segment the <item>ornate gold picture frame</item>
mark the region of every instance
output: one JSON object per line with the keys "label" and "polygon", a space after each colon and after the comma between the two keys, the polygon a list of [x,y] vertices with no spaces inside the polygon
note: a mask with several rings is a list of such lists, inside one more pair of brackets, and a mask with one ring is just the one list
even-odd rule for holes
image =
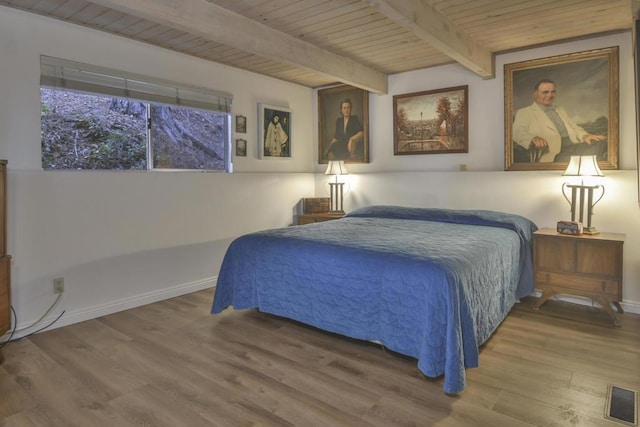
{"label": "ornate gold picture frame", "polygon": [[468,129],[468,85],[393,96],[394,116],[394,155],[465,153],[469,152]]}
{"label": "ornate gold picture frame", "polygon": [[505,170],[565,170],[571,155],[596,155],[601,169],[618,169],[619,85],[618,46],[611,47],[504,65],[505,91]]}
{"label": "ornate gold picture frame", "polygon": [[347,163],[369,163],[369,124],[368,91],[348,85],[342,85],[318,91],[318,164],[326,164],[330,160],[343,160]]}

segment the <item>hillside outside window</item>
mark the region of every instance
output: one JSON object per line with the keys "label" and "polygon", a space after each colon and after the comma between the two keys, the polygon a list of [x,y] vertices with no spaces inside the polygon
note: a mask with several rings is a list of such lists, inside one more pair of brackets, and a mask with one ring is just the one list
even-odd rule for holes
{"label": "hillside outside window", "polygon": [[171,83],[157,81],[116,71],[43,56],[41,60],[41,115],[42,137],[42,167],[46,170],[185,170],[230,171],[230,140],[231,96],[202,89],[181,87]]}

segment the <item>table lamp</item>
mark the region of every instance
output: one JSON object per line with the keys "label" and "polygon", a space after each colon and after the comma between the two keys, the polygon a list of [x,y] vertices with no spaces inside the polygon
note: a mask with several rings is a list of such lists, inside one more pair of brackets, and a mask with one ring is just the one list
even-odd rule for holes
{"label": "table lamp", "polygon": [[[604,196],[604,186],[597,184],[592,184],[588,183],[590,177],[602,177],[604,176],[600,169],[595,155],[590,155],[586,156],[571,156],[570,161],[567,168],[562,176],[570,176],[579,177],[581,183],[577,184],[563,183],[562,189],[563,195],[571,207],[571,221],[576,221],[576,213],[579,209],[579,222],[583,224],[583,233],[588,234],[598,234],[599,232],[591,223],[593,208]],[[602,189],[600,197],[594,202],[594,190]],[[584,226],[585,194],[586,196],[587,224]],[[571,199],[570,201],[565,192],[565,188],[571,189]],[[579,207],[577,206],[579,194]]]}
{"label": "table lamp", "polygon": [[335,175],[335,182],[329,182],[330,190],[330,212],[335,213],[339,213],[343,212],[343,194],[344,182],[338,182],[338,175],[347,175],[348,173],[343,160],[338,161],[329,161],[328,166],[325,172],[326,175]]}

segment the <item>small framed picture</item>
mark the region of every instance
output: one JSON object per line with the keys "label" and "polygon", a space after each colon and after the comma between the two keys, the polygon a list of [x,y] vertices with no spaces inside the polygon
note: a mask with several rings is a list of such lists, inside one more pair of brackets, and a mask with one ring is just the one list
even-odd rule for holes
{"label": "small framed picture", "polygon": [[263,104],[259,104],[259,157],[264,159],[285,158],[291,158],[291,110],[281,107]]}
{"label": "small framed picture", "polygon": [[238,133],[246,133],[246,127],[247,123],[246,118],[245,116],[237,115],[236,114],[235,131]]}
{"label": "small framed picture", "polygon": [[246,157],[247,155],[247,141],[244,139],[236,139],[236,148],[235,152],[236,156]]}

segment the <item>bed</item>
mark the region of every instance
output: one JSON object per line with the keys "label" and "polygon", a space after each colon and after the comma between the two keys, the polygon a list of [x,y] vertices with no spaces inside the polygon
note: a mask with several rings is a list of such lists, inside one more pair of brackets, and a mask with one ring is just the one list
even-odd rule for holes
{"label": "bed", "polygon": [[523,216],[484,210],[459,210],[381,206],[358,208],[337,220],[251,233],[235,239],[227,250],[218,277],[211,313],[218,313],[231,306],[237,309],[257,308],[261,311],[288,318],[352,338],[377,341],[393,351],[416,358],[419,371],[430,377],[444,376],[444,392],[460,393],[466,386],[465,369],[478,366],[479,348],[493,333],[519,298],[533,293],[532,234],[538,227]]}

